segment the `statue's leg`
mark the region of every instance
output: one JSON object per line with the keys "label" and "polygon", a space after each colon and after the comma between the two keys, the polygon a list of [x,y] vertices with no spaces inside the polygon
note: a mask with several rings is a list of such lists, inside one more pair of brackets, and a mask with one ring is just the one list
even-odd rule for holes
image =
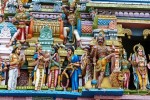
{"label": "statue's leg", "polygon": [[77,70],[74,70],[74,71],[71,78],[72,84],[72,91],[76,91],[78,87],[78,74]]}
{"label": "statue's leg", "polygon": [[52,75],[51,77],[52,72],[51,69],[48,77],[48,87],[51,88],[51,83],[52,77],[51,79]]}
{"label": "statue's leg", "polygon": [[101,88],[101,84],[103,80],[104,76],[104,73],[106,72],[100,72],[100,74],[98,78],[98,88]]}
{"label": "statue's leg", "polygon": [[38,90],[38,85],[40,77],[40,71],[38,67],[36,70],[36,75],[35,86],[35,90]]}
{"label": "statue's leg", "polygon": [[128,73],[127,80],[127,89],[129,89],[129,85],[130,75],[130,71],[126,72]]}
{"label": "statue's leg", "polygon": [[70,30],[69,27],[64,27],[64,45],[67,41],[67,36]]}
{"label": "statue's leg", "polygon": [[80,36],[77,30],[76,29],[73,31],[73,35],[74,34],[77,41],[77,47],[79,47],[81,45],[80,42],[81,41]]}
{"label": "statue's leg", "polygon": [[44,72],[43,82],[43,86],[45,86],[46,80],[46,72]]}
{"label": "statue's leg", "polygon": [[57,69],[55,69],[55,74],[54,83],[54,87],[58,86],[57,85],[58,79],[59,70]]}
{"label": "statue's leg", "polygon": [[[41,77],[41,82],[40,87],[43,87],[41,86],[45,83],[43,83],[44,77],[44,68],[40,70],[43,72],[40,74],[43,74],[39,76]],[[41,91],[41,88],[40,89]]]}
{"label": "statue's leg", "polygon": [[112,73],[115,68],[115,53],[113,53],[105,57],[107,59],[111,59],[111,71]]}
{"label": "statue's leg", "polygon": [[9,73],[8,86],[8,90],[11,90],[13,81],[13,69],[11,69],[10,71],[9,69]]}
{"label": "statue's leg", "polygon": [[143,80],[143,89],[145,90],[148,83],[148,74],[146,68],[145,70],[145,76]]}
{"label": "statue's leg", "polygon": [[143,87],[143,83],[142,85],[143,81],[142,83],[142,77],[140,73],[138,72],[140,71],[136,71],[136,72],[138,76],[140,88],[141,90]]}

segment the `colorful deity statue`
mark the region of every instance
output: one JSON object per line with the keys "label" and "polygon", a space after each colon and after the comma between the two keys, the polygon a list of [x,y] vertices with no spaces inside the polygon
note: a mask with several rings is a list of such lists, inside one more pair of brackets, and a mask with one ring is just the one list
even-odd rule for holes
{"label": "colorful deity statue", "polygon": [[98,72],[99,72],[98,83],[98,88],[101,88],[101,84],[103,80],[103,79],[105,76],[109,76],[110,75],[109,64],[108,62],[111,60],[111,71],[112,73],[115,67],[115,54],[112,52],[114,52],[114,48],[110,48],[105,45],[105,43],[104,32],[102,31],[100,31],[99,35],[97,37],[97,41],[98,45],[95,45],[93,48],[93,49],[91,53],[93,54],[93,62],[95,67],[95,71]]}
{"label": "colorful deity statue", "polygon": [[88,83],[87,82],[92,80],[92,65],[91,60],[90,56],[91,58],[90,53],[90,47],[89,46],[85,46],[84,50],[85,52],[81,57],[81,65],[82,73],[82,77],[84,77],[84,84]]}
{"label": "colorful deity statue", "polygon": [[10,65],[9,69],[9,73],[8,86],[8,90],[15,90],[17,85],[17,79],[20,75],[20,69],[24,63],[25,61],[25,56],[22,54],[20,54],[21,46],[19,43],[13,50],[11,55],[10,53],[10,61],[9,65]]}
{"label": "colorful deity statue", "polygon": [[6,62],[3,62],[1,56],[0,59],[0,85],[5,85],[6,79],[6,74],[7,66]]}
{"label": "colorful deity statue", "polygon": [[128,89],[129,85],[130,73],[130,69],[129,71],[130,64],[128,60],[127,59],[127,54],[125,50],[123,52],[123,56],[120,62],[121,68],[121,73],[122,71],[125,79],[124,80],[123,87],[124,89]]}
{"label": "colorful deity statue", "polygon": [[50,58],[50,53],[47,52],[47,50],[44,54],[42,51],[42,47],[40,45],[38,48],[38,51],[35,53],[33,58],[35,59],[35,65],[36,65],[34,69],[34,82],[32,83],[35,83],[35,90],[41,90],[42,85],[45,85],[46,79],[46,70],[45,70],[48,65]]}
{"label": "colorful deity statue", "polygon": [[131,62],[133,69],[134,80],[134,84],[137,90],[138,89],[139,89],[140,86],[140,89],[145,90],[147,86],[149,83],[148,77],[147,66],[147,61],[144,49],[142,45],[140,44],[136,44],[133,49],[134,51],[134,53],[131,57],[130,55],[129,61]]}
{"label": "colorful deity statue", "polygon": [[48,80],[48,87],[51,89],[55,89],[57,87],[58,81],[59,70],[60,64],[60,58],[58,52],[59,47],[55,46],[53,47],[54,49],[54,53],[52,57],[50,59],[49,70],[48,75],[49,73]]}
{"label": "colorful deity statue", "polygon": [[[68,73],[66,73],[67,70],[70,77],[71,81],[69,81],[68,80],[66,84],[70,84],[68,83],[70,82],[72,87],[72,91],[78,91],[78,88],[82,86],[82,77],[81,73],[82,75],[82,70],[81,70],[79,58],[78,56],[74,54],[74,49],[71,45],[71,47],[68,47],[68,54],[67,55],[68,65],[64,70],[62,73],[62,76]],[[69,79],[68,75],[67,78],[68,79]],[[63,85],[62,87],[64,87]]]}
{"label": "colorful deity statue", "polygon": [[24,8],[22,3],[19,3],[18,7],[17,12],[14,17],[13,19],[12,17],[12,22],[14,22],[18,23],[17,28],[18,30],[17,31],[13,36],[9,44],[8,45],[9,47],[12,43],[13,42],[16,40],[22,43],[26,42],[26,38],[27,39],[29,34],[27,33],[31,33],[28,31],[30,30],[28,25],[26,24],[29,24],[28,19],[29,15],[25,12],[25,8]]}
{"label": "colorful deity statue", "polygon": [[44,74],[45,73],[45,69],[47,66],[47,64],[45,64],[49,61],[49,57],[46,55],[50,55],[46,53],[47,54],[42,53],[42,48],[40,45],[38,48],[38,52],[35,53],[33,58],[35,59],[35,65],[36,65],[34,69],[35,73],[34,71],[34,76],[35,90],[41,90],[42,85],[46,83],[43,82],[45,82],[45,78],[46,78]]}
{"label": "colorful deity statue", "polygon": [[79,33],[76,28],[77,20],[77,16],[75,12],[76,11],[75,7],[76,9],[76,0],[74,0],[74,1],[70,6],[64,5],[63,6],[62,10],[64,11],[64,15],[63,13],[62,15],[64,22],[64,43],[70,42],[74,43],[75,38],[73,37],[75,36],[77,40],[77,41],[79,45],[80,37]]}

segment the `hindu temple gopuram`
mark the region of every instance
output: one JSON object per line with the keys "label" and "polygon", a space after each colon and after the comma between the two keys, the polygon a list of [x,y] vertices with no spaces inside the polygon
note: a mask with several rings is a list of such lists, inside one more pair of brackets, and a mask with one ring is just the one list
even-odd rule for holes
{"label": "hindu temple gopuram", "polygon": [[108,99],[113,100],[128,99],[150,100],[150,24],[150,0],[0,0],[0,100],[99,100]]}

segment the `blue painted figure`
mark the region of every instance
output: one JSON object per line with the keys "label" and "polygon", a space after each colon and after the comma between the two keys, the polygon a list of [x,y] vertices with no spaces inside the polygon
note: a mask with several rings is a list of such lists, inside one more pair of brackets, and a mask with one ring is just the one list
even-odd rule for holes
{"label": "blue painted figure", "polygon": [[71,79],[72,91],[77,91],[79,86],[80,85],[82,84],[79,83],[79,79],[81,75],[81,70],[79,61],[79,57],[78,56],[74,54],[74,48],[73,47],[69,47],[68,49],[68,53],[67,57],[69,62],[69,66],[73,67],[73,71],[72,69],[70,76],[71,76]]}
{"label": "blue painted figure", "polygon": [[0,56],[0,85],[5,85],[6,73],[7,68],[5,63],[3,61],[2,63],[2,58]]}

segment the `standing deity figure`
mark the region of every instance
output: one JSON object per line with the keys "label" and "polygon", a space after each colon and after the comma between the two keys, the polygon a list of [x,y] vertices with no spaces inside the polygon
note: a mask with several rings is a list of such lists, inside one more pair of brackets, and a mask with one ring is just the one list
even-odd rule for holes
{"label": "standing deity figure", "polygon": [[68,47],[68,54],[67,55],[68,65],[64,71],[63,70],[62,75],[67,74],[65,73],[67,70],[70,76],[71,80],[72,91],[78,91],[79,85],[81,88],[82,84],[82,74],[81,76],[82,72],[80,65],[79,58],[78,56],[74,54],[74,49],[71,45],[71,47]]}
{"label": "standing deity figure", "polygon": [[83,76],[81,77],[84,77],[84,84],[88,83],[87,82],[92,80],[92,66],[90,56],[90,47],[88,46],[87,45],[84,49],[85,53],[81,56],[81,64],[82,74]]}
{"label": "standing deity figure", "polygon": [[40,45],[38,48],[38,51],[35,53],[33,58],[35,59],[35,65],[36,65],[34,69],[34,82],[32,83],[35,83],[35,90],[41,90],[42,85],[44,84],[45,80],[44,71],[45,73],[45,67],[47,67],[46,64],[49,60],[49,57],[47,57],[47,54],[43,54],[42,52],[42,48]]}
{"label": "standing deity figure", "polygon": [[93,53],[93,62],[95,67],[95,71],[98,72],[99,72],[98,83],[98,88],[101,88],[101,84],[103,80],[103,79],[105,76],[109,76],[110,75],[109,64],[108,62],[111,60],[111,71],[112,73],[115,67],[115,53],[112,53],[115,51],[113,47],[111,48],[107,47],[105,44],[104,32],[102,31],[100,31],[99,35],[97,37],[97,41],[98,45],[95,45],[92,50],[91,53],[92,55]]}
{"label": "standing deity figure", "polygon": [[124,80],[123,87],[124,89],[128,89],[129,85],[130,73],[129,66],[130,68],[130,63],[127,59],[127,54],[125,50],[123,52],[123,56],[120,62],[121,68],[121,73],[122,71],[125,79]]}
{"label": "standing deity figure", "polygon": [[3,62],[1,56],[0,59],[0,85],[5,85],[6,79],[6,74],[7,66],[6,62]]}
{"label": "standing deity figure", "polygon": [[59,47],[55,46],[53,47],[54,49],[54,53],[52,57],[50,59],[49,70],[48,75],[49,73],[48,80],[48,87],[51,89],[55,89],[58,83],[59,68],[60,64],[60,58],[58,52]]}
{"label": "standing deity figure", "polygon": [[25,59],[25,56],[22,54],[20,54],[21,46],[19,43],[13,50],[11,55],[10,53],[10,61],[9,65],[10,65],[9,69],[9,73],[8,86],[8,90],[15,90],[17,85],[17,79],[20,75],[20,69],[24,63]]}
{"label": "standing deity figure", "polygon": [[134,53],[131,57],[130,55],[129,61],[131,62],[133,69],[134,80],[134,84],[137,90],[138,89],[140,85],[140,89],[143,89],[144,91],[149,83],[148,77],[147,66],[147,61],[144,49],[142,45],[140,44],[136,44],[133,49],[134,51]]}
{"label": "standing deity figure", "polygon": [[18,9],[16,14],[15,15],[13,19],[12,17],[12,21],[18,23],[17,27],[17,31],[13,36],[11,39],[10,43],[8,45],[9,47],[12,43],[12,42],[16,40],[22,43],[25,43],[28,35],[30,34],[28,34],[29,32],[29,26],[25,25],[27,24],[27,20],[28,16],[26,12],[25,13],[25,8],[24,8],[22,3],[21,2],[18,6]]}

